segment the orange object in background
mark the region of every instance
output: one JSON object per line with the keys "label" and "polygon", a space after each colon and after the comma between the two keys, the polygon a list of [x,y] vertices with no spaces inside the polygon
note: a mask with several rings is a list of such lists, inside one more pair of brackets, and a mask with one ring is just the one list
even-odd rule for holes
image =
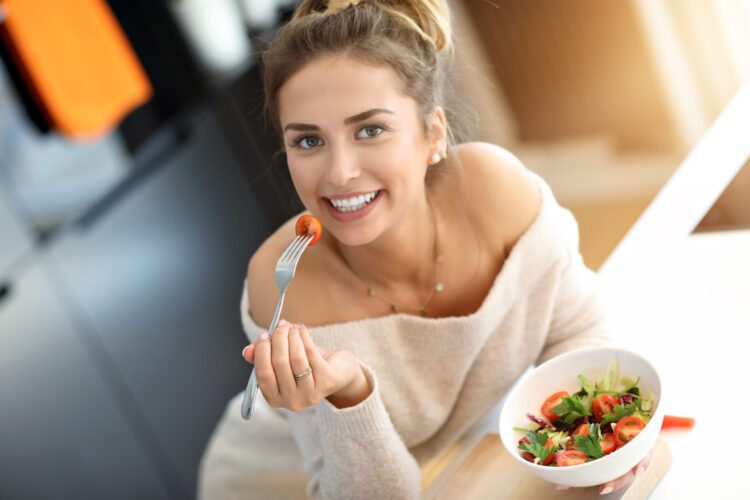
{"label": "orange object in background", "polygon": [[151,98],[152,89],[147,77],[126,37],[110,9],[103,0],[0,0],[0,6],[5,12],[5,20],[1,25],[2,43],[6,43],[32,95],[46,115],[50,125],[69,137],[90,138],[101,135],[115,126],[131,111]]}
{"label": "orange object in background", "polygon": [[691,429],[694,427],[695,421],[693,418],[687,417],[681,417],[668,415],[664,415],[661,430],[668,429],[676,428]]}

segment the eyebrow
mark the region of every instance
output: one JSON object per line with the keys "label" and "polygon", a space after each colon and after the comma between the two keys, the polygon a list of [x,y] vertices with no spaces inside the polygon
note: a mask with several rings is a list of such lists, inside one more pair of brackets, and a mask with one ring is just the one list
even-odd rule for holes
{"label": "eyebrow", "polygon": [[[344,125],[347,125],[365,120],[377,114],[384,113],[391,114],[395,114],[395,112],[384,108],[374,108],[344,119]],[[290,123],[285,126],[283,131],[284,133],[288,130],[303,131],[316,131],[320,129],[317,125],[300,123]]]}

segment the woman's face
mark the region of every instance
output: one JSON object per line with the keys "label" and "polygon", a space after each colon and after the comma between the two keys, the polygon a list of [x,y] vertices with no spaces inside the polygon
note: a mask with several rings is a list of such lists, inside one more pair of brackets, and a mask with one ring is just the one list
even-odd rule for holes
{"label": "woman's face", "polygon": [[393,70],[365,65],[342,56],[315,60],[293,75],[281,88],[278,96],[280,120],[291,178],[305,207],[321,220],[323,226],[345,245],[361,245],[371,242],[404,219],[410,209],[424,202],[426,169],[431,157],[444,149],[444,114],[438,107],[429,122],[430,133],[425,132],[424,123],[415,100],[403,94],[401,81]]}

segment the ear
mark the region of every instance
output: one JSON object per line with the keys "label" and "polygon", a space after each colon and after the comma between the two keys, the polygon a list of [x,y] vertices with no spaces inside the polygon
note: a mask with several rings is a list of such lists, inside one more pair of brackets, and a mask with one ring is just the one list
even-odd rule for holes
{"label": "ear", "polygon": [[441,159],[445,155],[447,147],[447,123],[444,109],[436,105],[427,120],[428,160],[428,164],[436,163],[430,160],[437,154]]}

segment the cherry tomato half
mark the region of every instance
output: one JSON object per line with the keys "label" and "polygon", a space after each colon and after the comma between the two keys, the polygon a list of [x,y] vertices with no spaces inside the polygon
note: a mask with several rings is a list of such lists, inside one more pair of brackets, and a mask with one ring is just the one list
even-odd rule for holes
{"label": "cherry tomato half", "polygon": [[578,426],[573,433],[573,435],[579,435],[586,436],[590,435],[590,431],[589,424],[583,423]]}
{"label": "cherry tomato half", "polygon": [[553,409],[562,402],[562,397],[569,397],[569,393],[565,391],[561,391],[553,394],[546,399],[543,404],[541,408],[541,412],[548,421],[553,422],[560,418],[554,413]]}
{"label": "cherry tomato half", "polygon": [[[521,457],[530,462],[534,462],[535,457],[530,453],[526,451],[521,451]],[[550,453],[550,454],[541,465],[549,465],[555,458],[555,453]],[[555,448],[554,442],[549,438],[545,444],[545,448]],[[521,443],[530,444],[529,440],[525,437],[519,440],[519,447]]]}
{"label": "cherry tomato half", "polygon": [[603,455],[606,455],[614,451],[617,447],[615,438],[614,438],[613,434],[604,434],[603,439],[599,442]]}
{"label": "cherry tomato half", "polygon": [[307,246],[313,246],[320,238],[322,234],[322,226],[320,222],[316,217],[307,214],[302,216],[296,221],[295,230],[296,235],[312,234],[314,237]]}
{"label": "cherry tomato half", "polygon": [[563,467],[567,466],[571,466],[580,464],[585,463],[586,459],[586,455],[582,452],[577,450],[565,450],[557,453],[555,458],[557,465]]}
{"label": "cherry tomato half", "polygon": [[592,409],[595,419],[597,422],[601,421],[602,416],[606,414],[614,412],[614,406],[618,404],[617,400],[613,396],[606,394],[597,397],[593,400],[592,405]]}
{"label": "cherry tomato half", "polygon": [[615,440],[618,447],[624,446],[639,434],[646,424],[639,416],[629,416],[620,420],[616,425],[614,431]]}

